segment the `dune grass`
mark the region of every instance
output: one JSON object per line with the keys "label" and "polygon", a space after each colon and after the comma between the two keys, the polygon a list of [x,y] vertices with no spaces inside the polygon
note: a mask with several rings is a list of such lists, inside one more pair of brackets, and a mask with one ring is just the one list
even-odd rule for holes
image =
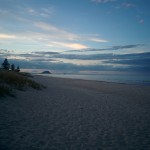
{"label": "dune grass", "polygon": [[12,90],[9,86],[1,85],[0,86],[0,97],[3,97],[7,95],[11,96],[15,96],[13,91]]}
{"label": "dune grass", "polygon": [[32,75],[31,75],[27,73],[17,73],[19,72],[10,71],[0,70],[0,96],[10,95],[14,95],[13,93],[15,89],[20,90],[25,90],[29,87],[30,87],[37,90],[40,90],[45,87],[44,86],[38,83],[31,79]]}

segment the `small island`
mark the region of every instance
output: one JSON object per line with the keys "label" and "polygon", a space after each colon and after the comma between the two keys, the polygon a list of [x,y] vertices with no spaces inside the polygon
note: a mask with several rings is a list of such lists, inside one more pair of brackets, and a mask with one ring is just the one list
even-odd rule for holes
{"label": "small island", "polygon": [[49,71],[43,71],[42,74],[53,74]]}

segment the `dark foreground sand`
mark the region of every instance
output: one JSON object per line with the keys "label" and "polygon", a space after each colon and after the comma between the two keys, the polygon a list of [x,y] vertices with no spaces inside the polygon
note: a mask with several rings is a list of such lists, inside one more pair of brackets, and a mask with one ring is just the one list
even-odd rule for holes
{"label": "dark foreground sand", "polygon": [[41,91],[31,90],[31,89],[25,92],[17,92],[17,98],[13,98],[9,97],[0,99],[0,150],[150,150],[150,87],[133,85],[120,84],[101,82],[89,81],[66,79],[52,78],[36,76],[34,79],[47,86],[47,88]]}

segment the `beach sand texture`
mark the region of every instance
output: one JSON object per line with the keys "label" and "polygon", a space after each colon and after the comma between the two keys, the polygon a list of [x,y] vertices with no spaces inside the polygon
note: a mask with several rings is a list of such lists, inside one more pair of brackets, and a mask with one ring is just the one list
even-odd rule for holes
{"label": "beach sand texture", "polygon": [[0,150],[150,150],[150,87],[143,86],[122,84],[102,82],[78,80],[69,79],[53,78],[39,76],[35,76],[34,79],[40,83],[44,84],[47,88],[40,91],[30,89],[24,92],[22,91],[17,92],[17,97],[15,98],[9,97],[0,99]]}

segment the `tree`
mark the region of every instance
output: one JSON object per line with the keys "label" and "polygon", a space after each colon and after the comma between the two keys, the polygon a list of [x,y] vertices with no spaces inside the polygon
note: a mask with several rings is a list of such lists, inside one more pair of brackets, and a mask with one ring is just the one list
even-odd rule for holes
{"label": "tree", "polygon": [[19,65],[16,70],[17,72],[21,72],[20,71]]}
{"label": "tree", "polygon": [[8,70],[9,70],[10,66],[10,64],[8,62],[7,57],[2,64],[3,69]]}
{"label": "tree", "polygon": [[11,70],[14,71],[15,69],[15,65],[13,63],[11,66]]}

